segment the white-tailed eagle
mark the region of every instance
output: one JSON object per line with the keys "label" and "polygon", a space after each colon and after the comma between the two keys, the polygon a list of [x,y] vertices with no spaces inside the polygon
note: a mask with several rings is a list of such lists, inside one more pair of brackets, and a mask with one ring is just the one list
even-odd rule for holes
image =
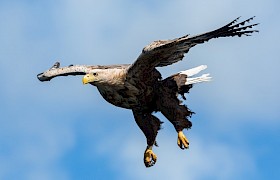
{"label": "white-tailed eagle", "polygon": [[144,163],[146,167],[150,167],[156,163],[157,158],[152,149],[153,145],[156,145],[156,137],[159,129],[162,122],[151,113],[156,112],[161,112],[174,126],[178,134],[178,138],[177,143],[180,148],[184,149],[189,147],[189,143],[182,130],[191,128],[192,124],[189,119],[193,113],[186,105],[183,105],[177,96],[180,95],[185,99],[184,94],[189,92],[193,84],[208,81],[212,78],[207,74],[197,77],[191,77],[205,69],[207,65],[202,65],[195,68],[179,72],[163,80],[160,73],[156,68],[170,65],[183,59],[184,54],[188,52],[190,48],[198,44],[201,44],[213,38],[236,36],[240,36],[244,35],[249,36],[253,33],[259,31],[250,29],[258,24],[247,24],[255,17],[253,17],[242,22],[238,23],[238,18],[222,27],[213,31],[193,36],[188,35],[178,38],[170,40],[161,40],[155,41],[145,47],[140,55],[133,64],[102,66],[72,65],[65,67],[61,67],[59,62],[55,63],[50,69],[37,75],[39,81],[48,81],[57,76],[80,75],[84,75],[82,80],[84,84],[90,84],[96,86],[105,100],[116,106],[132,110],[136,123],[143,132],[147,140],[147,147],[144,153]]}

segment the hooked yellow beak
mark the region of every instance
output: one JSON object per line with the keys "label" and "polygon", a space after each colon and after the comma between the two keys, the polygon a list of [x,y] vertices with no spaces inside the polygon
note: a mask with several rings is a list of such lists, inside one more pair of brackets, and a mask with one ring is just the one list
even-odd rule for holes
{"label": "hooked yellow beak", "polygon": [[86,74],[83,78],[82,80],[83,84],[87,84],[94,81],[94,76],[91,74]]}

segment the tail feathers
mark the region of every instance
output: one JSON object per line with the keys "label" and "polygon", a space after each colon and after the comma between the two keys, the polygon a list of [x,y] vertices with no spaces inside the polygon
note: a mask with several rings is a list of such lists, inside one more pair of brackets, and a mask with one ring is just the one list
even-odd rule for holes
{"label": "tail feathers", "polygon": [[185,85],[195,84],[196,83],[207,82],[211,80],[213,78],[209,76],[211,75],[209,74],[204,74],[198,77],[191,77],[197,74],[203,70],[205,70],[207,67],[207,65],[201,65],[199,66],[198,66],[194,68],[188,70],[182,71],[181,70],[180,74],[188,75],[187,76],[186,80]]}
{"label": "tail feathers", "polygon": [[188,76],[189,77],[193,76],[193,75],[197,74],[203,70],[205,70],[207,67],[207,65],[201,65],[199,66],[198,66],[194,68],[179,72],[180,74],[184,74]]}
{"label": "tail feathers", "polygon": [[187,80],[185,84],[186,85],[198,83],[211,81],[212,77],[208,76],[211,74],[203,74],[202,76],[193,78],[187,78]]}

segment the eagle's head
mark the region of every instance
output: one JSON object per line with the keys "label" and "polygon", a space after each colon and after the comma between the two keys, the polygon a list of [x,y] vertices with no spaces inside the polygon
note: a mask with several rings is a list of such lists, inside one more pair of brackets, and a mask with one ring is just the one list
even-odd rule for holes
{"label": "eagle's head", "polygon": [[96,69],[92,71],[92,72],[85,75],[82,80],[83,84],[88,84],[88,83],[96,86],[103,85],[111,85],[123,83],[123,79],[124,75],[123,71],[120,71],[120,69]]}

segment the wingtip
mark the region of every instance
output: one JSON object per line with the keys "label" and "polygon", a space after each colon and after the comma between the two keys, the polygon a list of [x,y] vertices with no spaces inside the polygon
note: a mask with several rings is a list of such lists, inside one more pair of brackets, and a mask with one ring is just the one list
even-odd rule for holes
{"label": "wingtip", "polygon": [[37,79],[42,82],[46,81],[50,81],[52,79],[44,75],[44,73],[40,73],[37,75]]}

